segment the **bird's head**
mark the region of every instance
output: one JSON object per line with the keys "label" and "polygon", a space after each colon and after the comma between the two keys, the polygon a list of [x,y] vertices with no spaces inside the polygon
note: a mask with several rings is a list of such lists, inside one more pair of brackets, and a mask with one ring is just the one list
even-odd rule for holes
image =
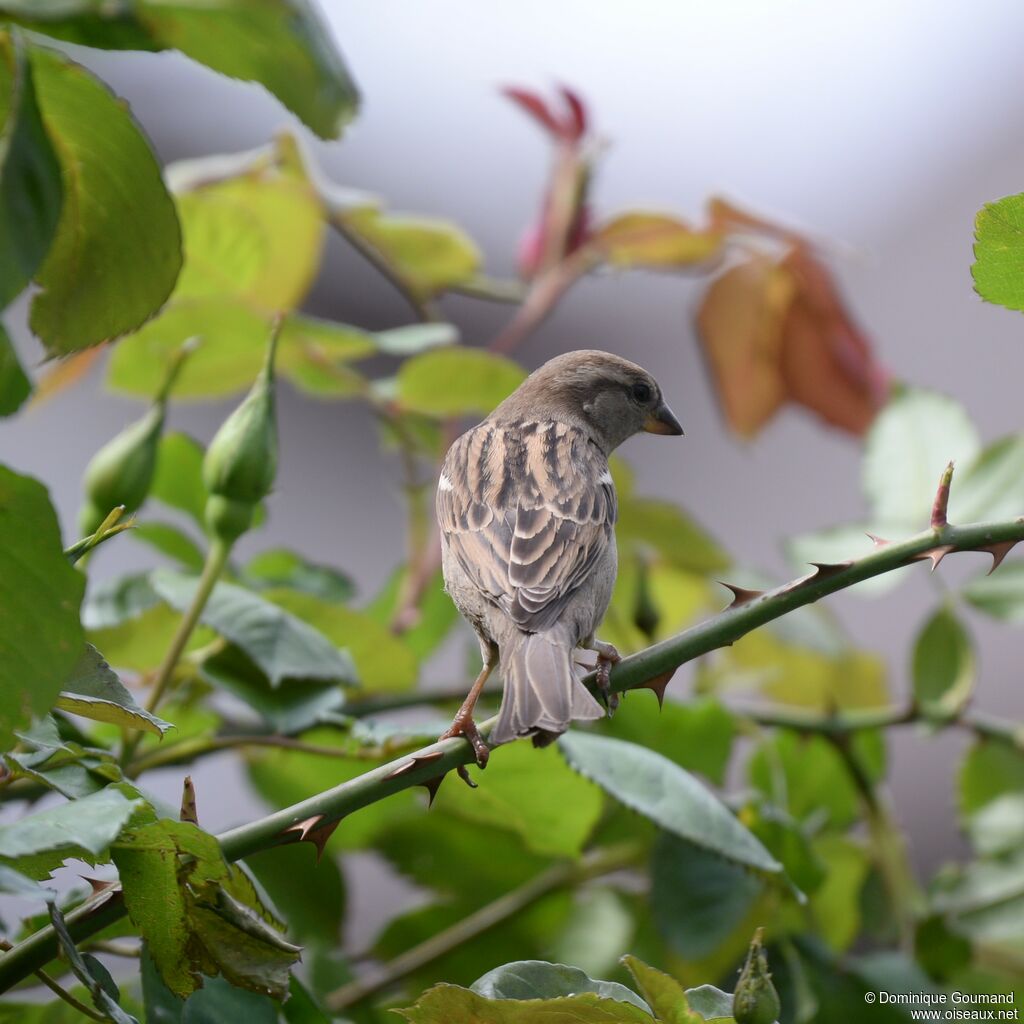
{"label": "bird's head", "polygon": [[550,360],[535,371],[492,413],[492,419],[501,422],[546,419],[569,422],[584,429],[608,454],[630,436],[642,431],[670,435],[681,435],[683,430],[664,400],[658,382],[639,365],[613,354],[594,350],[581,350],[567,353]]}

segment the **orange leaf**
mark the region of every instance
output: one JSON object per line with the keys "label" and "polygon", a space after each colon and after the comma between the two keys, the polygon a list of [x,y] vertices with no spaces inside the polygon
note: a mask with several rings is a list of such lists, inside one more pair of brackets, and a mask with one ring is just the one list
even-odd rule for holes
{"label": "orange leaf", "polygon": [[796,281],[787,269],[766,256],[754,256],[720,276],[707,291],[697,317],[697,329],[717,388],[722,411],[731,429],[744,438],[754,437],[788,397],[780,367],[783,322],[796,292]]}
{"label": "orange leaf", "polygon": [[799,291],[784,320],[781,370],[785,385],[793,400],[813,411],[826,422],[856,435],[865,433],[885,399],[888,386],[886,375],[874,358],[867,339],[845,309],[829,270],[802,247],[787,255],[782,264],[792,273]]}

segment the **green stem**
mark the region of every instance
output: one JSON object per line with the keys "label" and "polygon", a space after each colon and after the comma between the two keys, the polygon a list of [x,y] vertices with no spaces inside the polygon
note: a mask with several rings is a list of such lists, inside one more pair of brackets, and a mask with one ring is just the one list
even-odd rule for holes
{"label": "green stem", "polygon": [[211,543],[195,595],[191,605],[181,621],[165,657],[156,674],[147,707],[150,712],[155,712],[161,703],[171,683],[174,671],[187,645],[214,588],[227,564],[232,544],[215,537]]}
{"label": "green stem", "polygon": [[556,863],[520,886],[496,899],[388,962],[372,970],[364,977],[348,983],[326,996],[325,1005],[333,1012],[338,1012],[394,984],[526,909],[548,894],[566,886],[573,886],[627,867],[635,863],[642,848],[635,843],[625,843],[614,847],[596,850],[586,855],[579,864],[569,861]]}
{"label": "green stem", "polygon": [[[172,682],[174,671],[187,645],[211,594],[228,561],[232,544],[215,537],[211,542],[196,592],[191,605],[180,622],[166,654],[154,678],[153,686],[147,705],[149,712],[156,712]],[[125,742],[121,758],[122,764],[129,764],[141,738],[141,733],[136,732]]]}
{"label": "green stem", "polygon": [[[738,607],[730,608],[710,619],[622,660],[611,672],[611,687],[618,692],[636,689],[694,659],[736,641],[749,632],[796,609],[869,578],[891,572],[921,558],[938,545],[949,546],[951,551],[971,551],[990,545],[1024,540],[1024,518],[1009,521],[929,530],[903,542],[886,545],[861,560],[786,584]],[[475,759],[470,745],[462,738],[450,738],[376,768],[356,778],[258,820],[225,832],[218,837],[225,857],[232,862],[264,849],[296,840],[296,833],[285,831],[307,819],[321,814],[324,826],[399,791],[419,785]],[[48,925],[0,957],[0,993],[47,963],[57,954],[56,936]],[[81,909],[68,915],[68,927],[76,940],[92,935],[124,914],[123,902],[110,899],[97,910]],[[486,736],[496,719],[482,723],[480,731]],[[593,673],[587,681],[594,688]]]}
{"label": "green stem", "polygon": [[109,1020],[106,1016],[94,1010],[82,1003],[74,996],[45,972],[40,970],[35,972],[40,981],[64,1002],[89,1019],[102,1022]]}

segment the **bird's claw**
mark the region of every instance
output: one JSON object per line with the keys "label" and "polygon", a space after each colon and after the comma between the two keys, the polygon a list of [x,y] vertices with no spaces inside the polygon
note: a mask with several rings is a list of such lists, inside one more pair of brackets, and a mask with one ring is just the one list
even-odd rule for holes
{"label": "bird's claw", "polygon": [[611,668],[622,660],[617,650],[612,644],[594,640],[593,648],[597,654],[596,674],[595,678],[596,684],[604,700],[609,716],[613,714],[620,704],[618,693],[612,691],[610,680]]}
{"label": "bird's claw", "polygon": [[456,769],[459,778],[471,788],[478,788],[478,784],[471,779],[466,765],[459,765]]}
{"label": "bird's claw", "polygon": [[[471,715],[464,715],[458,714],[454,720],[451,727],[439,737],[439,741],[453,737],[463,737],[469,742],[473,749],[476,763],[480,769],[486,768],[489,758],[490,750],[480,733]],[[460,777],[470,785],[475,786],[469,779],[464,766],[459,766],[458,770]]]}

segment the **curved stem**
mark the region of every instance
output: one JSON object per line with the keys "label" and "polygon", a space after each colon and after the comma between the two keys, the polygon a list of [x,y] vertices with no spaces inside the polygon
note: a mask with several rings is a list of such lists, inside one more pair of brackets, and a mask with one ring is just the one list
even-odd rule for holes
{"label": "curved stem", "polygon": [[[756,628],[827,595],[927,557],[937,546],[952,551],[982,550],[1024,540],[1024,517],[1014,520],[928,530],[904,542],[888,544],[857,562],[820,568],[809,576],[790,582],[622,660],[611,672],[610,686],[616,693],[644,687],[689,661],[734,642]],[[292,828],[310,818],[318,818],[318,829],[331,824],[352,812],[402,790],[428,782],[474,760],[473,748],[463,738],[451,738],[428,746],[307,799],[218,836],[224,856],[232,862],[263,849],[299,840]],[[52,960],[57,949],[54,931],[48,925],[0,957],[0,993]],[[111,898],[98,911],[85,907],[67,916],[69,930],[76,940],[92,935],[124,914],[123,900]],[[479,726],[486,737],[496,718]],[[593,673],[587,677],[588,686],[597,691]]]}

